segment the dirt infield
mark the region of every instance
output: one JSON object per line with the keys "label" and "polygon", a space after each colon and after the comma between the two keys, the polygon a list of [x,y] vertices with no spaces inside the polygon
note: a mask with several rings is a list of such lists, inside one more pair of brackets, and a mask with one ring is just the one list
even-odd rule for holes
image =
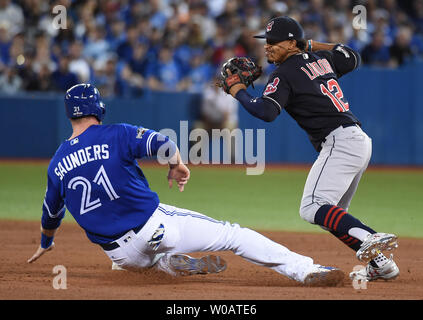
{"label": "dirt infield", "polygon": [[[100,247],[89,242],[84,233],[76,224],[63,223],[55,239],[56,248],[31,265],[25,262],[35,251],[39,242],[39,222],[0,221],[0,232],[2,236],[0,274],[0,300],[60,299],[65,300],[110,300],[286,300],[342,300],[369,299],[386,300],[423,299],[423,239],[400,238],[395,257],[402,274],[394,281],[379,281],[368,283],[366,289],[355,290],[346,274],[343,286],[334,288],[307,288],[268,269],[251,264],[230,252],[220,253],[228,262],[228,269],[220,274],[173,278],[162,273],[150,270],[138,273],[111,270],[111,263]],[[330,235],[260,231],[267,236],[296,252],[313,257],[317,263],[338,266],[348,274],[358,262],[355,258],[352,251]],[[67,289],[53,289],[54,274],[53,269],[57,264],[66,267]]]}

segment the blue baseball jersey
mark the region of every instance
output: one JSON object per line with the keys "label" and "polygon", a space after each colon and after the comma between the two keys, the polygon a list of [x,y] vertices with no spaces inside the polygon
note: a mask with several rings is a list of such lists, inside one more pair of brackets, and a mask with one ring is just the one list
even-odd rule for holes
{"label": "blue baseball jersey", "polygon": [[129,230],[145,223],[160,204],[158,195],[150,189],[147,179],[138,164],[137,159],[155,156],[162,145],[168,142],[174,146],[173,142],[156,131],[125,124],[115,124],[113,125],[93,125],[76,138],[63,142],[57,150],[48,167],[48,178],[46,194],[43,205],[42,226],[46,229],[54,229],[59,226],[67,208],[77,222],[85,231],[89,239],[95,243],[108,243],[118,238]]}

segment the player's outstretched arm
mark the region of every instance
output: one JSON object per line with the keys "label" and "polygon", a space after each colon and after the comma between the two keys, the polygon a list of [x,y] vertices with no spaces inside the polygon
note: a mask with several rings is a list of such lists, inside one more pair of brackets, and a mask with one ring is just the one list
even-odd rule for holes
{"label": "player's outstretched arm", "polygon": [[[242,83],[238,83],[233,85],[229,90],[229,94],[230,94],[241,103],[241,104],[249,113],[255,117],[267,122],[270,122],[276,119],[280,112],[281,111],[278,106],[274,105],[274,103],[270,102],[258,97],[254,98],[249,95],[246,90],[248,88]],[[231,72],[228,68],[226,71],[229,76],[233,76]]]}
{"label": "player's outstretched arm", "polygon": [[31,263],[35,261],[41,257],[42,255],[48,251],[52,250],[54,248],[54,244],[53,239],[57,229],[45,229],[41,227],[41,243],[39,247],[38,247],[36,251],[31,258],[26,261],[29,263]]}

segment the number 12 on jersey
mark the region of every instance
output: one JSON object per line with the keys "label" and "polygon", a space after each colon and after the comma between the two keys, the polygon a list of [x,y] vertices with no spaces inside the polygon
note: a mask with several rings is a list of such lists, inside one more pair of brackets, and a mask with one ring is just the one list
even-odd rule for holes
{"label": "number 12 on jersey", "polygon": [[327,81],[327,86],[326,86],[322,83],[320,86],[321,91],[324,95],[329,97],[336,108],[339,112],[344,112],[349,110],[349,106],[348,102],[344,102],[343,99],[344,98],[343,93],[338,83],[335,79],[331,79]]}
{"label": "number 12 on jersey", "polygon": [[[68,188],[75,190],[79,185],[82,186],[82,192],[80,212],[81,215],[97,208],[102,205],[99,198],[91,202],[91,192],[92,186],[89,180],[81,176],[77,176],[70,180],[68,184]],[[109,197],[111,201],[118,199],[119,197],[115,191],[111,183],[103,166],[103,164],[98,171],[93,181],[95,183],[103,187]]]}

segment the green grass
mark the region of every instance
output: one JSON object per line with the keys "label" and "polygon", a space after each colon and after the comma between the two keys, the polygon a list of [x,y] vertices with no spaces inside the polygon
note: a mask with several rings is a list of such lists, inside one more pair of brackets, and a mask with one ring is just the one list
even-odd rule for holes
{"label": "green grass", "polygon": [[[262,176],[246,176],[244,168],[200,167],[191,166],[191,178],[184,192],[180,193],[177,188],[169,189],[166,177],[167,171],[165,167],[157,167],[147,166],[144,171],[150,183],[150,187],[159,194],[161,202],[197,211],[218,219],[231,221],[258,230],[281,230],[323,232],[319,227],[308,224],[299,217],[298,210],[306,177],[308,171],[299,169],[267,169]],[[423,204],[422,196],[423,186],[423,171],[409,171],[367,170],[350,207],[350,213],[377,231],[392,232],[402,236],[423,237],[423,216],[420,211]],[[10,164],[2,163],[0,167],[0,219],[40,220],[42,202],[46,186],[46,164],[34,164],[24,163]],[[65,221],[74,221],[68,212]]]}

